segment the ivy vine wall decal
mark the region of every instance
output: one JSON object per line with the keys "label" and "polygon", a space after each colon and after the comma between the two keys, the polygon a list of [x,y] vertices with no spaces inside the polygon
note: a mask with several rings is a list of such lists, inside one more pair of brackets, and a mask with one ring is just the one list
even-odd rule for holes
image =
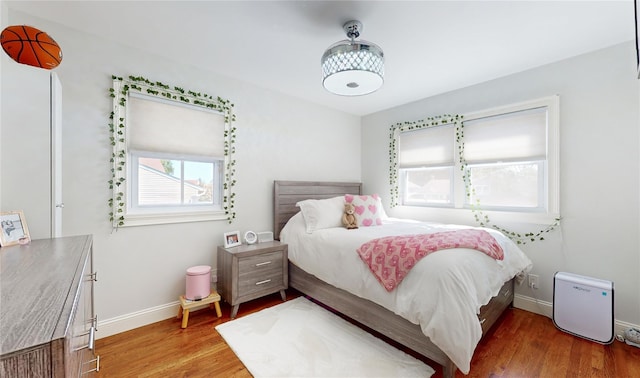
{"label": "ivy vine wall decal", "polygon": [[464,156],[464,124],[462,115],[454,115],[446,114],[417,121],[407,121],[395,124],[390,127],[390,140],[389,149],[391,200],[390,207],[399,206],[398,150],[398,143],[400,134],[404,132],[445,125],[453,125],[455,129],[456,142],[458,151],[458,160],[462,175],[465,187],[465,194],[467,198],[475,198],[475,203],[470,204],[470,209],[474,217],[475,222],[482,227],[492,228],[500,231],[516,243],[516,244],[523,245],[529,242],[540,241],[544,240],[544,235],[556,229],[560,224],[560,218],[555,218],[553,223],[537,231],[533,232],[519,233],[493,223],[487,214],[482,210],[479,199],[475,196],[476,192],[472,184],[471,176],[471,172]]}
{"label": "ivy vine wall decal", "polygon": [[235,195],[234,188],[236,184],[235,175],[236,162],[233,156],[235,152],[236,129],[233,123],[236,119],[233,110],[234,105],[229,101],[219,97],[214,97],[205,93],[190,91],[176,86],[171,87],[158,81],[154,82],[140,76],[130,76],[126,79],[112,75],[113,86],[110,90],[110,96],[113,100],[113,109],[110,115],[109,129],[111,134],[110,140],[113,150],[110,161],[112,178],[107,182],[113,193],[108,202],[110,209],[109,218],[114,229],[125,225],[125,215],[126,205],[124,187],[126,179],[126,141],[125,122],[126,102],[130,91],[135,91],[159,98],[173,100],[217,111],[223,115],[225,124],[224,139],[224,161],[223,206],[228,222],[232,223],[236,216],[235,209]]}

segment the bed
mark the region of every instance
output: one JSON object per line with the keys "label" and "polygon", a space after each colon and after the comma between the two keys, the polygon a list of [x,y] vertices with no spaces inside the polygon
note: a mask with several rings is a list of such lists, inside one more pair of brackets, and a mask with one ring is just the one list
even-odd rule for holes
{"label": "bed", "polygon": [[[289,244],[289,286],[441,365],[444,377],[453,377],[458,368],[468,374],[471,357],[477,343],[513,302],[515,280],[522,277],[531,267],[531,261],[508,239],[495,231],[488,230],[505,249],[505,262],[499,263],[476,251],[460,248],[444,253],[432,253],[416,263],[412,270],[394,290],[388,291],[380,284],[355,252],[346,254],[338,252],[343,249],[356,249],[360,243],[376,237],[381,232],[392,236],[423,229],[429,232],[469,227],[433,224],[389,218],[385,215],[380,227],[362,227],[357,230],[348,230],[344,227],[318,226],[318,230],[311,230],[296,204],[302,201],[325,204],[347,194],[356,195],[362,194],[361,183],[337,182],[274,181],[274,237]],[[457,277],[440,285],[427,281],[432,277],[449,275],[447,269],[438,268],[438,264],[452,264],[453,275],[473,276],[474,281]],[[483,272],[498,265],[499,272],[488,274]],[[477,279],[491,281],[486,284],[476,284]],[[422,302],[431,307],[423,311]],[[433,297],[442,302],[435,303]]]}

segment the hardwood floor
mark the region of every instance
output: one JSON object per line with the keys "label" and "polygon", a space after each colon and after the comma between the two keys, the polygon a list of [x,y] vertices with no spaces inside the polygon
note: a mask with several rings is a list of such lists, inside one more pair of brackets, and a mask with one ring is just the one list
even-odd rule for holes
{"label": "hardwood floor", "polygon": [[[605,346],[572,336],[558,330],[553,324],[551,319],[518,309],[510,309],[477,348],[472,361],[470,374],[466,376],[458,371],[457,377],[606,377],[625,378],[640,377],[640,349],[618,342]],[[166,320],[126,332],[97,340],[96,349],[101,358],[100,371],[95,377],[230,377],[235,378],[252,377],[213,327],[230,319],[230,305],[221,303],[223,317],[219,320],[213,310],[207,309],[191,312],[187,329],[180,329],[181,321],[176,318]],[[282,302],[278,293],[239,306],[238,318]],[[296,291],[289,289],[287,295],[288,300],[300,295]],[[438,368],[434,377],[441,377],[441,372]],[[435,367],[429,360],[423,360],[428,364]]]}

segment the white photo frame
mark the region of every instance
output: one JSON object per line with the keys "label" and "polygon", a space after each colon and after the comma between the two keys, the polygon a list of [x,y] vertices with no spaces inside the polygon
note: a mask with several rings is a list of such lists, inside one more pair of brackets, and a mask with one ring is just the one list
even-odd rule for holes
{"label": "white photo frame", "polygon": [[226,248],[238,246],[242,244],[239,231],[231,231],[233,232],[228,232],[224,233],[224,247]]}
{"label": "white photo frame", "polygon": [[4,247],[19,244],[28,244],[30,241],[30,237],[23,211],[9,211],[0,213],[0,246]]}

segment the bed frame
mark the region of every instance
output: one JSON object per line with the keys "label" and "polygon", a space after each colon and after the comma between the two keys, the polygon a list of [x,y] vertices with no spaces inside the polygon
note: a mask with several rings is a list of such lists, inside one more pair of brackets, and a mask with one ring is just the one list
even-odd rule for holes
{"label": "bed frame", "polygon": [[[444,378],[454,377],[457,368],[445,353],[434,344],[422,332],[420,326],[412,323],[379,305],[354,295],[320,280],[289,262],[289,286],[358,322],[405,346],[442,366]],[[346,182],[274,181],[274,237],[279,240],[280,232],[288,220],[300,210],[294,204],[305,199],[324,199],[346,194],[361,194],[362,183]],[[505,310],[512,304],[514,296],[513,280],[505,283],[500,292],[486,305],[482,307],[479,316],[484,336]]]}

